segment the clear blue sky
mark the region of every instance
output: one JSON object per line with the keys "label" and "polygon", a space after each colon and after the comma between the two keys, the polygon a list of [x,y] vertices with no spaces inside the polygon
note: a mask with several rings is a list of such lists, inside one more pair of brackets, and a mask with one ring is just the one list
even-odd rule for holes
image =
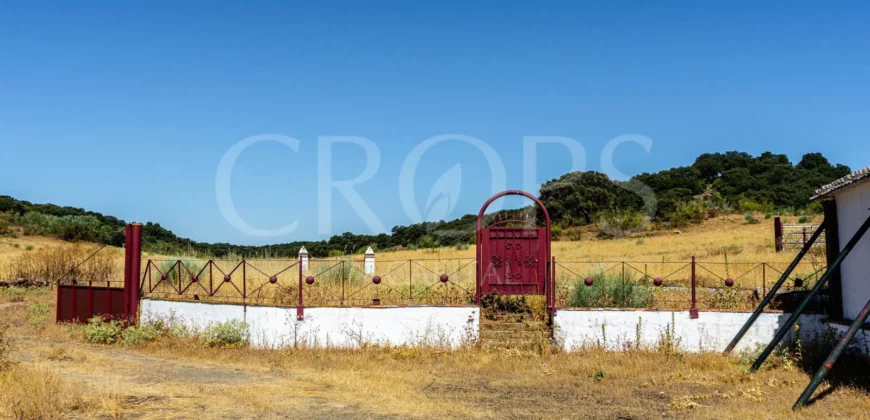
{"label": "clear blue sky", "polygon": [[[137,7],[120,7],[122,3],[2,3],[0,11],[0,192],[21,199],[87,208],[131,220],[159,222],[178,234],[200,240],[255,244],[322,238],[317,228],[316,147],[318,135],[348,135],[368,138],[380,147],[382,164],[373,179],[356,188],[386,228],[412,222],[399,203],[398,176],[403,161],[414,146],[432,136],[457,133],[479,138],[494,148],[506,164],[508,188],[521,188],[522,136],[547,135],[573,137],[586,147],[586,169],[599,169],[599,154],[611,137],[638,133],[654,141],[650,153],[631,143],[618,148],[615,164],[628,175],[691,163],[699,153],[730,150],[785,153],[795,162],[806,152],[821,151],[834,162],[856,167],[870,166],[870,2],[785,2],[763,6],[752,2],[668,2],[622,2],[516,3],[497,1],[422,6],[412,2],[373,3],[369,6],[335,2],[289,6],[279,3],[249,2],[247,6],[187,1],[182,8],[167,2],[143,2]],[[450,217],[475,212],[491,192],[488,169],[476,149],[461,143],[444,143],[425,155],[414,182],[418,207],[425,207],[428,192],[441,174],[458,163],[462,165],[462,192]],[[238,232],[221,216],[215,196],[215,172],[222,155],[236,142],[257,134],[281,134],[301,140],[298,154],[277,143],[258,143],[240,156],[231,180],[232,196],[239,215],[255,228],[274,228],[298,219],[300,228],[290,235],[263,239]],[[546,180],[567,172],[572,164],[562,148],[555,146],[540,148],[537,179]],[[336,179],[352,178],[363,170],[359,148],[337,148],[333,165]],[[335,194],[333,231],[370,232],[339,194]]]}

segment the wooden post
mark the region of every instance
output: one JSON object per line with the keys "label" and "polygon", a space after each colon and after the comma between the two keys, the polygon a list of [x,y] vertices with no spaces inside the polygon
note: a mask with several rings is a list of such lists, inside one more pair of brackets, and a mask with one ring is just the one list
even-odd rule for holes
{"label": "wooden post", "polygon": [[778,216],[774,218],[774,225],[775,247],[775,251],[779,252],[783,251],[784,246],[783,241],[783,228],[781,218]]}
{"label": "wooden post", "polygon": [[[832,266],[839,255],[840,251],[839,236],[836,201],[832,200],[822,201],[824,214],[826,258],[828,266]],[[830,311],[828,315],[833,320],[841,321],[844,319],[843,308],[842,283],[841,270],[837,266],[831,273],[828,287]]]}

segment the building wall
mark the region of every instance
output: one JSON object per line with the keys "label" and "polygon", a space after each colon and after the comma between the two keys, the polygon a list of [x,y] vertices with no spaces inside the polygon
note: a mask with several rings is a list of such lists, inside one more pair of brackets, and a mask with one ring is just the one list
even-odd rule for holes
{"label": "building wall", "polygon": [[479,328],[479,307],[329,308],[305,308],[303,321],[297,321],[295,308],[249,306],[171,301],[144,299],[141,304],[142,319],[153,317],[174,317],[195,329],[202,329],[212,323],[237,319],[249,323],[251,344],[257,347],[280,348],[295,345],[318,347],[357,347],[368,344],[457,346],[477,339]]}
{"label": "building wall", "polygon": [[[611,350],[624,350],[636,347],[639,337],[641,345],[648,348],[656,347],[663,333],[673,331],[674,342],[678,342],[682,351],[696,352],[701,351],[722,351],[733,338],[749,317],[751,313],[713,312],[701,312],[698,319],[690,319],[688,312],[609,310],[559,310],[555,318],[555,334],[567,351],[579,349],[585,346],[603,346]],[[780,325],[789,318],[790,314],[763,313],[743,338],[735,351],[753,350],[760,346],[766,346],[773,338]],[[825,329],[821,315],[803,315],[798,322],[801,337],[810,339]],[[793,332],[785,340],[794,340]]]}
{"label": "building wall", "polygon": [[[845,319],[851,320],[856,318],[860,310],[870,298],[870,233],[867,233],[844,261],[841,266],[843,309]],[[836,193],[839,240],[842,249],[870,214],[870,182],[863,182]]]}

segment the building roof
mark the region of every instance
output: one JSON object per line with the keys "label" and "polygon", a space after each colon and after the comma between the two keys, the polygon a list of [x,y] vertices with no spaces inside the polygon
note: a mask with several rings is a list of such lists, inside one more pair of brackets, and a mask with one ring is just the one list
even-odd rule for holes
{"label": "building roof", "polygon": [[829,197],[834,193],[848,186],[870,180],[870,166],[856,171],[848,175],[822,187],[816,190],[814,196],[810,199],[813,200]]}

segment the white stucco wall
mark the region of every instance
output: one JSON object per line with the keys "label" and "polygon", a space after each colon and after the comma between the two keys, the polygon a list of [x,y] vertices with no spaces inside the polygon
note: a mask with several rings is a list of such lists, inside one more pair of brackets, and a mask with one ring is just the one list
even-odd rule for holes
{"label": "white stucco wall", "polygon": [[[673,331],[683,351],[695,352],[702,351],[723,351],[751,314],[747,313],[713,312],[701,312],[698,319],[690,319],[688,312],[603,310],[559,310],[555,318],[555,335],[568,351],[586,346],[603,345],[612,350],[621,350],[636,347],[638,330],[642,346],[653,347],[658,343],[660,335],[673,323]],[[736,350],[754,350],[760,345],[765,346],[771,341],[781,323],[787,319],[789,314],[764,313],[758,318],[753,326],[742,339]],[[809,338],[824,328],[821,315],[804,315],[799,320],[801,336]],[[793,339],[793,333],[789,333],[787,340]]]}
{"label": "white stucco wall", "polygon": [[278,348],[299,344],[316,347],[356,347],[366,344],[456,346],[476,339],[479,331],[479,307],[469,307],[305,308],[303,321],[296,321],[296,308],[264,307],[168,301],[146,299],[141,302],[142,318],[174,316],[189,326],[201,329],[210,323],[238,319],[250,325],[251,344],[257,347]]}
{"label": "white stucco wall", "polygon": [[[870,298],[870,233],[867,233],[844,261],[841,266],[842,286],[844,317],[850,320],[855,319],[861,309]],[[835,197],[837,208],[839,242],[842,249],[870,214],[870,182],[863,182],[836,193]]]}

